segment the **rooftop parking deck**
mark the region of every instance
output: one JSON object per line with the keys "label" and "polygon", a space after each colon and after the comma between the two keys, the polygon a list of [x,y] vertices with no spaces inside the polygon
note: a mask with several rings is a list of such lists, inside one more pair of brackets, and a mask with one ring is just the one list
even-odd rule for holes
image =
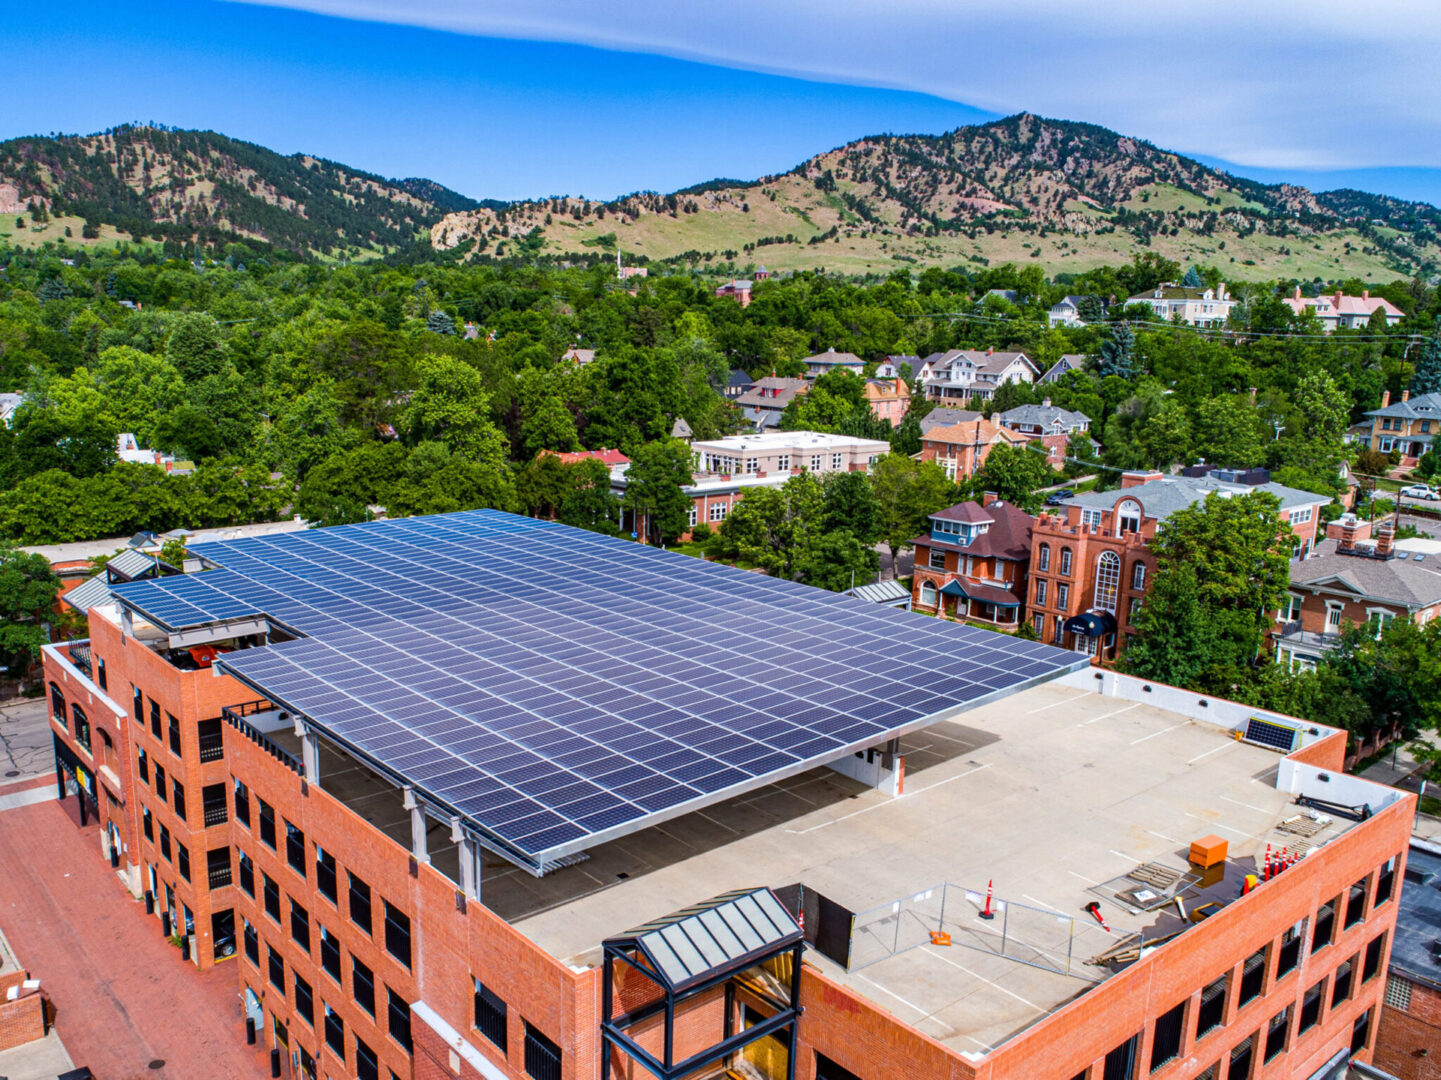
{"label": "rooftop parking deck", "polygon": [[[596,849],[587,861],[537,880],[510,869],[485,879],[484,901],[551,953],[578,966],[597,962],[601,940],[618,929],[741,885],[802,885],[857,913],[849,973],[812,950],[807,955],[827,973],[958,1051],[985,1052],[1107,977],[1112,969],[1085,962],[1135,932],[1152,937],[1185,927],[1173,905],[1137,913],[1090,890],[1149,862],[1185,873],[1191,841],[1213,833],[1229,842],[1229,860],[1222,883],[1181,890],[1184,909],[1233,901],[1268,842],[1280,848],[1299,839],[1275,827],[1305,811],[1275,786],[1280,754],[1236,740],[1229,730],[1148,705],[1051,683],[914,735],[902,746],[908,760],[905,793],[893,799],[824,768]],[[952,947],[921,944],[938,917],[943,894]],[[989,880],[1006,909],[988,923],[977,916]],[[1352,823],[1338,818],[1304,842],[1321,845]],[[1104,932],[1083,909],[1095,899],[1112,933]]]}

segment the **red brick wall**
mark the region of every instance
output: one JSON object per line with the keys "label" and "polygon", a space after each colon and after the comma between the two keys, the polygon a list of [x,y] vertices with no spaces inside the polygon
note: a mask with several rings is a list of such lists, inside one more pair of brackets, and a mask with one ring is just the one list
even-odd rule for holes
{"label": "red brick wall", "polygon": [[1409,1008],[1404,1011],[1387,1006],[1382,1009],[1373,1064],[1403,1080],[1434,1080],[1441,1072],[1441,992],[1419,983],[1413,983]]}
{"label": "red brick wall", "polygon": [[11,1049],[42,1038],[46,1033],[46,999],[40,990],[21,991],[22,995],[12,1002],[6,999],[11,988],[18,986],[29,977],[28,972],[16,972],[0,978],[0,1051]]}

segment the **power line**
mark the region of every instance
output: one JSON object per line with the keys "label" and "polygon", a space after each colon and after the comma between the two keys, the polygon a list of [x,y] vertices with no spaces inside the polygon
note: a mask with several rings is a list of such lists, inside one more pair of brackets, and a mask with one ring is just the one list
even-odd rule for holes
{"label": "power line", "polygon": [[[1125,320],[1128,325],[1149,330],[1186,330],[1204,337],[1237,340],[1253,338],[1275,338],[1298,341],[1312,341],[1336,344],[1379,341],[1390,342],[1418,342],[1426,339],[1420,334],[1356,334],[1341,338],[1325,333],[1300,333],[1270,330],[1236,330],[1219,327],[1205,327],[1182,323],[1175,323],[1152,320]],[[907,314],[902,317],[915,319],[928,318],[961,320],[993,325],[1004,325],[1027,321],[1018,316],[1013,316],[964,312],[937,312],[933,313]]]}

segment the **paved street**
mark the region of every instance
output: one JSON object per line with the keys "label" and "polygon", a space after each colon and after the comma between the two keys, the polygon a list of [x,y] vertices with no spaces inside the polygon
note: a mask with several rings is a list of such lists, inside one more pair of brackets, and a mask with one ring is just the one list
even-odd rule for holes
{"label": "paved street", "polygon": [[43,697],[31,700],[17,699],[0,704],[0,792],[12,785],[19,786],[40,776],[53,777],[54,765],[47,702]]}
{"label": "paved street", "polygon": [[72,799],[63,804],[53,799],[0,812],[0,923],[20,963],[42,982],[57,1010],[56,1029],[75,1064],[88,1066],[104,1080],[258,1080],[269,1075],[268,1057],[246,1044],[234,965],[227,962],[203,974],[181,959],[178,951],[162,940],[159,927],[127,893],[99,852],[97,827],[78,829]]}

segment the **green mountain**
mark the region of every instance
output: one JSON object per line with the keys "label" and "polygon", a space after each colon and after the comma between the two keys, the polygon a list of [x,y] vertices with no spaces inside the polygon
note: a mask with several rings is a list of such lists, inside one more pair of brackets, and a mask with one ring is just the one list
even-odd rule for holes
{"label": "green mountain", "polygon": [[468,211],[482,205],[431,181],[419,179],[393,181],[326,160],[298,154],[287,156],[212,132],[129,125],[90,136],[24,137],[0,143],[0,233],[10,231],[10,242],[25,245],[60,239],[110,241],[118,238],[199,240],[250,239],[290,250],[325,255],[358,255],[413,243],[446,213]]}

